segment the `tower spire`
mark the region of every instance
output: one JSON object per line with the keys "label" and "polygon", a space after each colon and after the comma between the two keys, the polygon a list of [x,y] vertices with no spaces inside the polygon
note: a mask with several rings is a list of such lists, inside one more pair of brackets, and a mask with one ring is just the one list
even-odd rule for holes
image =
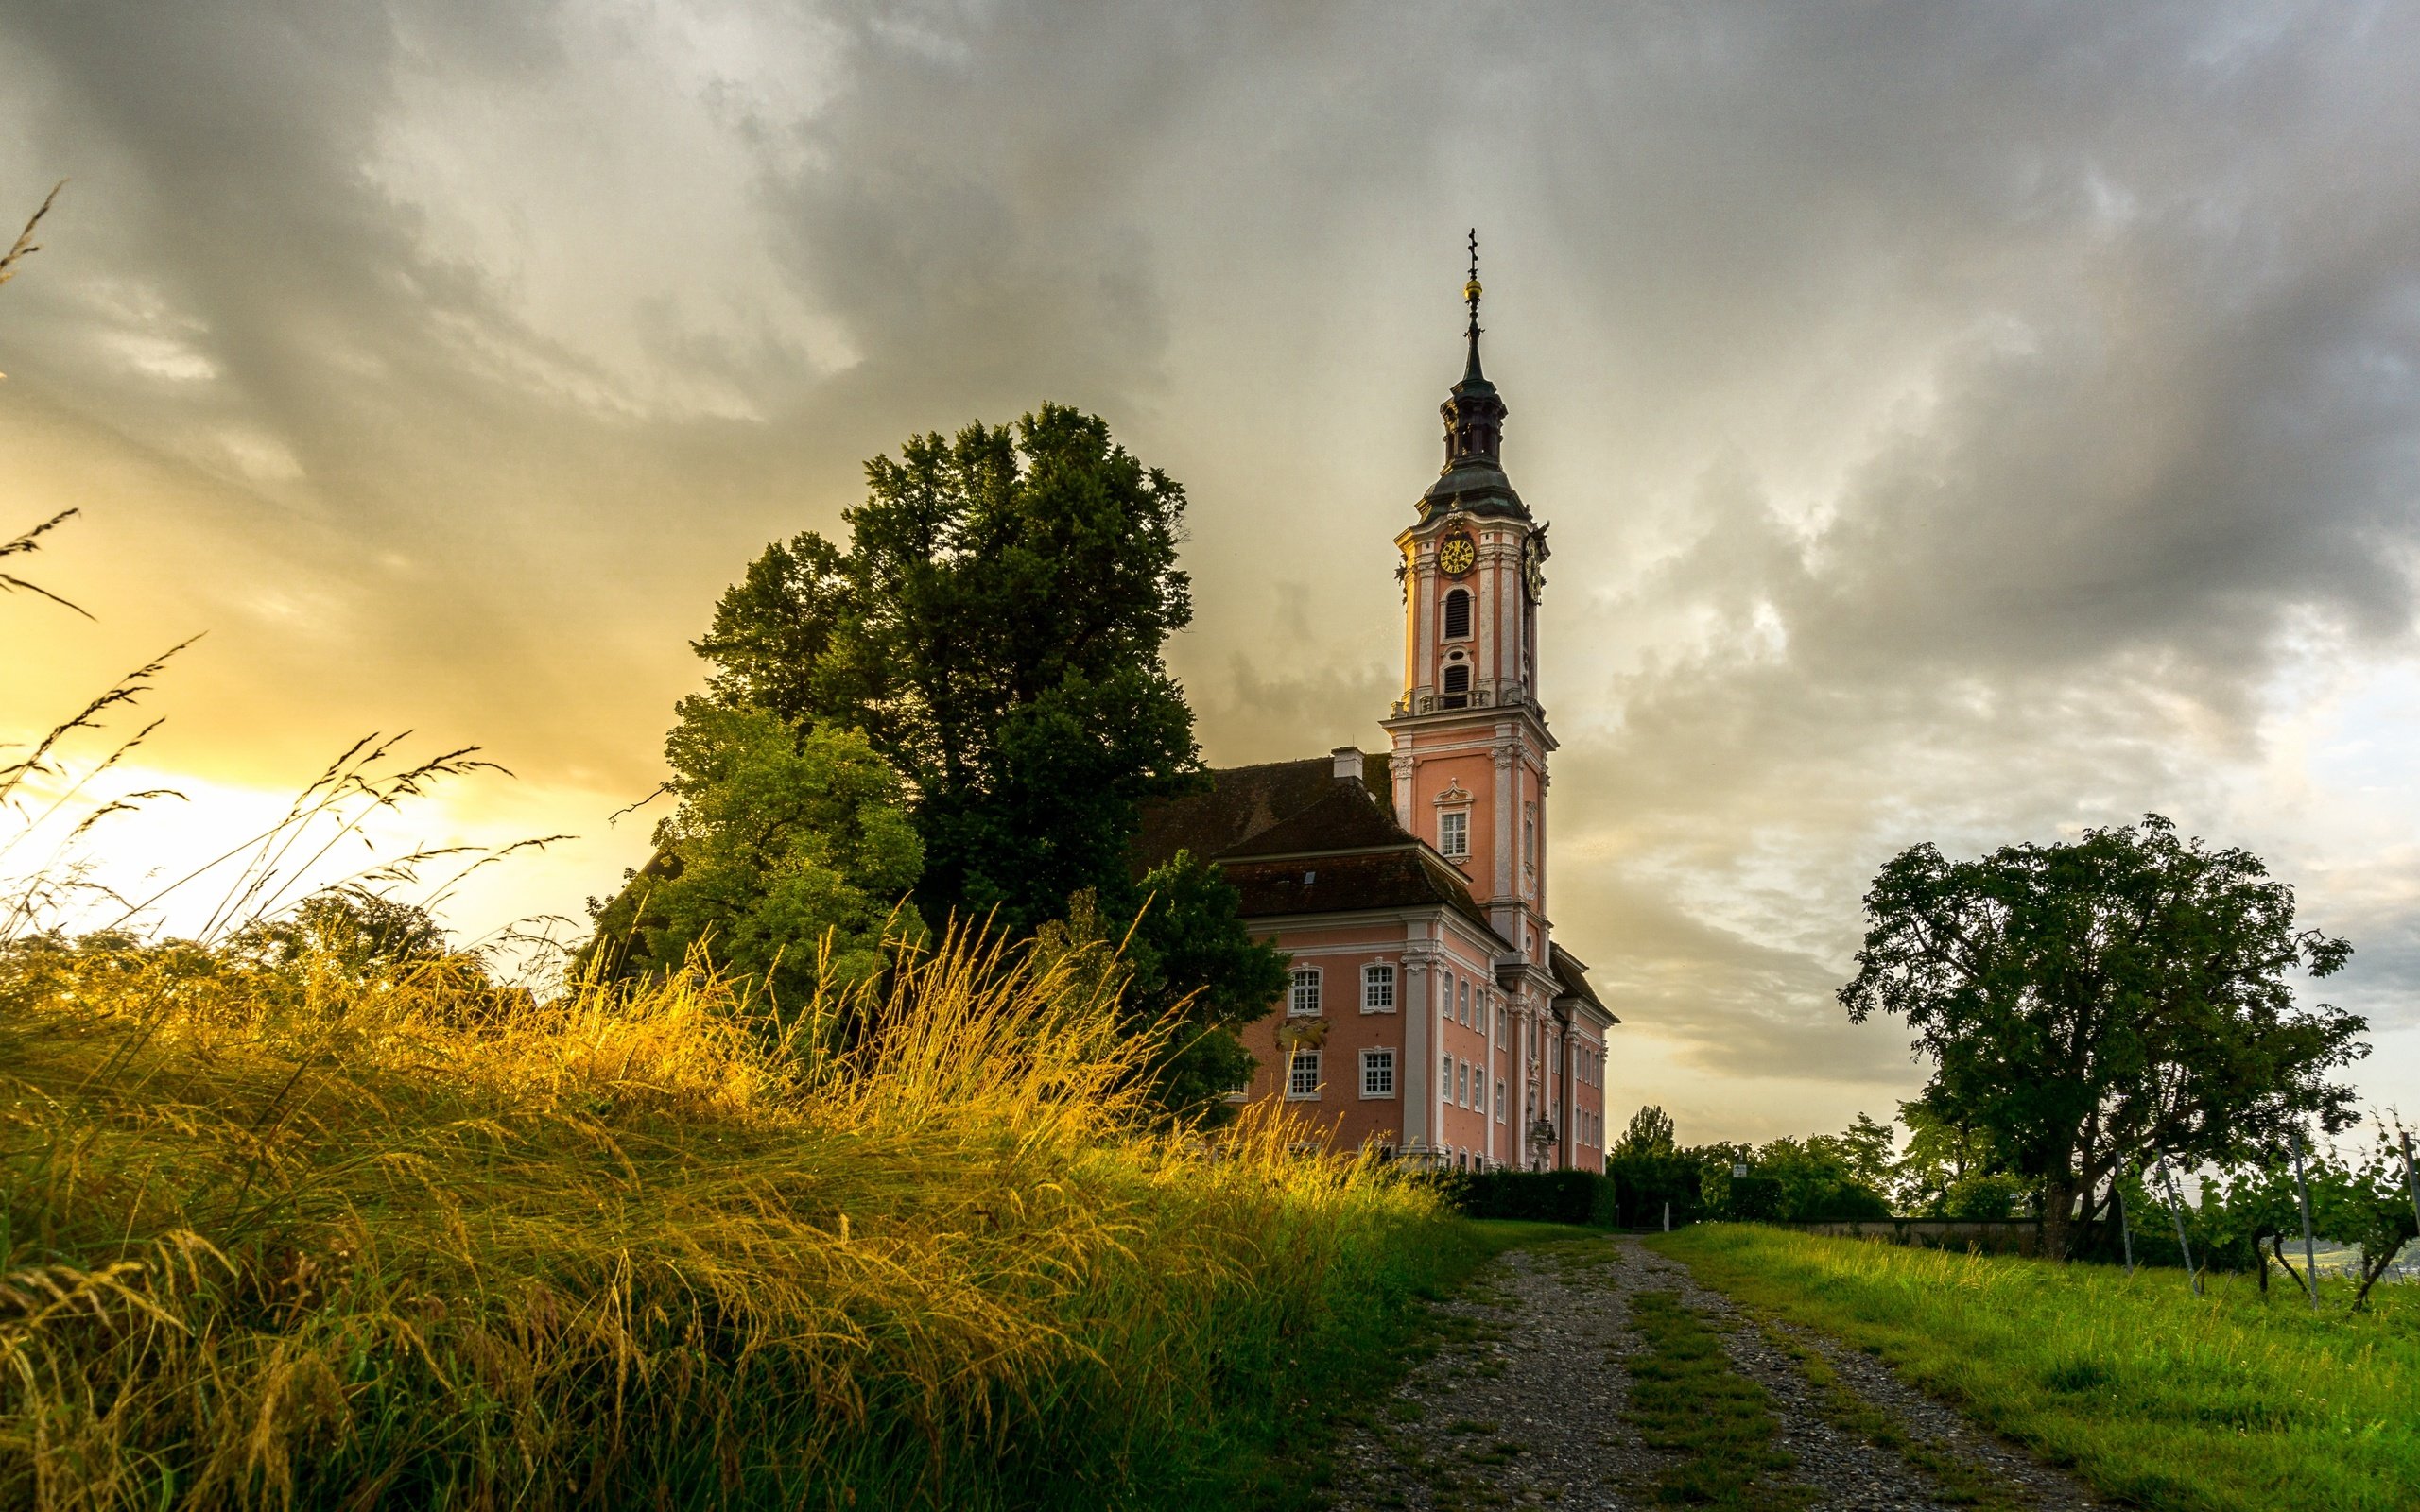
{"label": "tower spire", "polygon": [[1444,465],[1438,479],[1425,493],[1420,507],[1425,520],[1440,509],[1505,513],[1529,518],[1503,472],[1500,457],[1501,432],[1508,407],[1482,370],[1478,342],[1483,331],[1478,319],[1481,287],[1478,273],[1478,233],[1473,227],[1466,237],[1470,264],[1462,297],[1467,306],[1465,371],[1440,410],[1444,425]]}
{"label": "tower spire", "polygon": [[1478,314],[1482,289],[1478,277],[1477,234],[1475,227],[1470,230],[1468,241],[1470,261],[1468,276],[1463,294],[1469,312],[1467,329],[1468,354],[1464,378],[1466,382],[1483,378],[1479,358],[1478,340],[1483,329],[1478,323]]}

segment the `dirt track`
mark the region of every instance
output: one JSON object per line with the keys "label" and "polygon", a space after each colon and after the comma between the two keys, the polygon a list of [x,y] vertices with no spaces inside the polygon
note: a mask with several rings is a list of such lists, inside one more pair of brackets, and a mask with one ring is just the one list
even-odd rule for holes
{"label": "dirt track", "polygon": [[[1685,1267],[1627,1238],[1512,1252],[1491,1263],[1460,1297],[1439,1309],[1446,1340],[1375,1415],[1376,1426],[1347,1428],[1334,1451],[1338,1507],[1433,1509],[1533,1505],[1599,1508],[1648,1508],[1676,1456],[1650,1447],[1627,1419],[1631,1358],[1646,1346],[1631,1325],[1630,1298],[1639,1291],[1670,1293],[1720,1333],[1730,1366],[1763,1388],[1776,1430],[1772,1444],[1794,1461],[1739,1504],[1803,1507],[1818,1512],[1877,1512],[1977,1506],[1919,1463],[1954,1462],[1970,1490],[1987,1486],[1985,1505],[2046,1510],[2104,1505],[2069,1476],[2038,1464],[1896,1381],[1878,1362],[1802,1331],[1768,1330],[1742,1317],[1727,1299],[1697,1285]],[[1841,1426],[1842,1411],[1792,1360],[1789,1349],[1814,1354],[1867,1411],[1863,1429]],[[1908,1442],[1908,1451],[1876,1443],[1868,1430],[1884,1420]]]}

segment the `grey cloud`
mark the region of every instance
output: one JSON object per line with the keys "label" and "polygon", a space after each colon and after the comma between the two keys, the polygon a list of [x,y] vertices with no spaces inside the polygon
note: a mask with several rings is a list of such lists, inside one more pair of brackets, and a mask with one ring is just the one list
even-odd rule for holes
{"label": "grey cloud", "polygon": [[[2383,1002],[2420,977],[2408,865],[2354,840],[2305,841],[2244,797],[2287,679],[2360,674],[2411,655],[2420,539],[2420,15],[2396,5],[1684,7],[581,6],[209,4],[130,9],[18,0],[0,14],[0,163],[77,179],[40,275],[11,286],[0,340],[16,420],[196,474],[171,534],[213,549],[215,584],[163,591],[230,644],[253,740],[287,687],[337,685],[348,711],[401,702],[549,764],[643,777],[711,597],[764,539],[835,522],[866,456],[916,431],[1063,399],[1095,407],[1190,489],[1203,626],[1177,651],[1215,758],[1257,761],[1376,739],[1397,645],[1389,541],[1433,461],[1431,407],[1454,371],[1461,231],[1486,228],[1490,363],[1513,408],[1509,464],[1556,533],[1545,663],[1557,730],[1558,930],[1625,995],[1630,1028],[1703,1076],[1791,1075],[1824,1108],[1906,1073],[1888,1031],[1847,1032],[1831,1003],[1873,868],[1918,838],[1969,850],[2161,810],[2328,876],[2372,937],[2345,988]],[[629,112],[686,123],[668,147],[582,192],[577,134]],[[326,608],[307,637],[224,625],[267,573]],[[389,170],[403,129],[432,149],[407,186]]]}

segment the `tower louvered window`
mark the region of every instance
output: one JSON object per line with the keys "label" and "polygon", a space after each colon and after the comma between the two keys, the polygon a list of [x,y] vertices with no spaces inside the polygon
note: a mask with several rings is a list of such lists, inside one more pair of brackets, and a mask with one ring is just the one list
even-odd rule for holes
{"label": "tower louvered window", "polygon": [[1447,593],[1444,602],[1444,636],[1448,639],[1462,639],[1471,636],[1471,594],[1465,590],[1458,588]]}

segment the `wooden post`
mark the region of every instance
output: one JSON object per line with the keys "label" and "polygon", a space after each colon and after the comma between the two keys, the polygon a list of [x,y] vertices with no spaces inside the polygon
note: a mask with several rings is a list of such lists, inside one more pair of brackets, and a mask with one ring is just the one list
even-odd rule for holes
{"label": "wooden post", "polygon": [[2402,1152],[2406,1162],[2407,1183],[2411,1194],[2415,1214],[2415,1222],[2420,1222],[2420,1169],[2415,1169],[2411,1137],[2409,1131],[2398,1128]]}
{"label": "wooden post", "polygon": [[2403,1136],[2403,1184],[2412,1189],[2412,1222],[2420,1222],[2420,1168],[2412,1168],[2412,1132],[2409,1130],[2394,1130]]}
{"label": "wooden post", "polygon": [[1668,1198],[1663,1204],[1663,1229],[1666,1233],[1671,1230],[1670,1217],[1670,1206]]}
{"label": "wooden post", "polygon": [[2194,1263],[2183,1220],[2181,1191],[2164,1155],[2159,1164],[2164,1185],[2170,1199],[2172,1215],[2181,1254],[2187,1269],[2190,1285],[2195,1296],[2203,1296],[2203,1285],[2198,1267]]}
{"label": "wooden post", "polygon": [[2306,1258],[2305,1281],[2311,1310],[2317,1313],[2319,1305],[2315,1267],[2315,1242],[2305,1172],[2304,1143],[2298,1126],[2290,1130],[2290,1143]]}
{"label": "wooden post", "polygon": [[2113,1199],[2120,1226],[2126,1273],[2130,1279],[2134,1276],[2135,1268],[2130,1228],[2122,1194],[2122,1182],[2126,1174],[2125,1162],[2121,1157],[2118,1166],[2118,1173],[2113,1181]]}

